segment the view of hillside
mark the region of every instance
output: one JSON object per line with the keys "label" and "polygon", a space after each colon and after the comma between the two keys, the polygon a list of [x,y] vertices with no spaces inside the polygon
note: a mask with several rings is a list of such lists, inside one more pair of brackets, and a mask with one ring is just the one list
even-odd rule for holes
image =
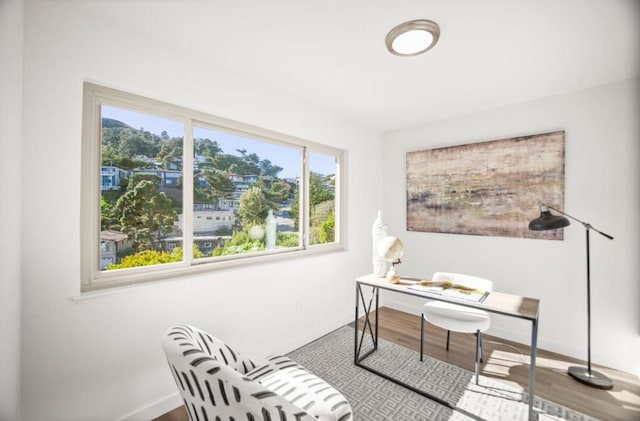
{"label": "view of hillside", "polygon": [[[102,184],[101,217],[103,234],[101,238],[101,269],[110,269],[156,264],[182,260],[183,187],[184,183],[183,137],[170,137],[165,130],[158,134],[142,129],[136,129],[118,119],[103,117],[102,122]],[[198,258],[263,250],[268,246],[265,231],[268,215],[277,226],[276,247],[297,247],[299,243],[298,224],[299,206],[297,178],[279,178],[284,167],[273,164],[269,158],[277,159],[277,155],[264,158],[245,148],[225,151],[215,139],[216,132],[211,132],[214,139],[207,137],[194,138],[193,168],[194,256]],[[324,175],[312,172],[310,180],[311,230],[311,244],[334,241],[334,202],[335,180],[333,174]],[[256,149],[263,143],[255,139]]]}

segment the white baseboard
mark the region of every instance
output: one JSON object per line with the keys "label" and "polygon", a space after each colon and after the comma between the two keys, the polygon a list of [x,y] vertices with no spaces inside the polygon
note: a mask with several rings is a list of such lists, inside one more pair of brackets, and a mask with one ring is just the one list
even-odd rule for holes
{"label": "white baseboard", "polygon": [[116,421],[148,421],[158,417],[184,404],[180,395],[176,390],[176,392],[150,404],[142,408],[115,420]]}
{"label": "white baseboard", "polygon": [[270,354],[275,355],[283,355],[288,353],[331,332],[332,331],[341,327],[348,323],[353,322],[354,318],[353,313],[349,313],[333,320],[326,322],[314,329],[306,332],[293,338],[286,342],[282,343],[268,353]]}

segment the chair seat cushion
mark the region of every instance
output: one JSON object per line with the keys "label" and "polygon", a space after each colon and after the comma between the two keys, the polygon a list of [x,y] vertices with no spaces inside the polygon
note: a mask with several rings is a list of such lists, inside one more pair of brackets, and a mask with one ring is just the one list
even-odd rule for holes
{"label": "chair seat cushion", "polygon": [[345,397],[330,385],[320,378],[309,372],[305,368],[284,356],[270,357],[266,365],[262,365],[247,373],[245,377],[259,382],[269,390],[283,397],[319,420],[332,421],[352,420],[352,410]]}
{"label": "chair seat cushion", "polygon": [[483,310],[440,301],[431,301],[423,305],[423,314],[426,320],[435,325],[445,329],[458,332],[473,333],[477,331],[486,331],[490,326],[490,317],[488,313]]}

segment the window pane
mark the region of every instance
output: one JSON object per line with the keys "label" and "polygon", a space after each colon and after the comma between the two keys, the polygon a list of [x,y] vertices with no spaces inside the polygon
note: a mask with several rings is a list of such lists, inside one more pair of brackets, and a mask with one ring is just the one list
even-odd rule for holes
{"label": "window pane", "polygon": [[343,151],[338,149],[176,106],[85,82],[83,95],[81,248],[82,292],[154,280],[167,276],[200,272],[204,268],[213,270],[250,264],[268,259],[280,260],[283,251],[289,256],[306,256],[310,245],[315,249],[310,252],[340,250],[340,200],[334,201],[335,193],[342,191],[340,175]]}
{"label": "window pane", "polygon": [[309,152],[309,158],[310,180],[309,191],[310,213],[309,217],[310,223],[309,241],[310,245],[329,243],[335,242],[335,190],[337,161],[335,156],[332,156],[314,152]]}
{"label": "window pane", "polygon": [[101,105],[101,226],[100,271],[162,264],[183,260],[182,239],[177,232],[177,215],[182,212],[182,167],[184,123],[111,106]]}
{"label": "window pane", "polygon": [[298,214],[292,210],[292,204],[297,196],[301,167],[302,148],[284,146],[208,128],[194,127],[194,215],[193,234],[195,246],[194,258],[225,256],[271,249],[282,249],[300,246]]}

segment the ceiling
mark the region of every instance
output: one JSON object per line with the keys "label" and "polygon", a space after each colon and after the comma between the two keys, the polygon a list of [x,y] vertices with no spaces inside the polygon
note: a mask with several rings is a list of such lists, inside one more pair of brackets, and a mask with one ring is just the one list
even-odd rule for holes
{"label": "ceiling", "polygon": [[[183,0],[135,0],[121,2],[104,1],[100,16],[155,40],[189,52],[214,65],[266,84],[363,126],[383,132],[555,95],[639,76],[640,26],[640,0],[329,0],[315,1],[289,0]],[[386,33],[397,24],[411,19],[428,19],[439,23],[441,34],[438,44],[423,56],[399,57],[387,52],[384,41]]]}

